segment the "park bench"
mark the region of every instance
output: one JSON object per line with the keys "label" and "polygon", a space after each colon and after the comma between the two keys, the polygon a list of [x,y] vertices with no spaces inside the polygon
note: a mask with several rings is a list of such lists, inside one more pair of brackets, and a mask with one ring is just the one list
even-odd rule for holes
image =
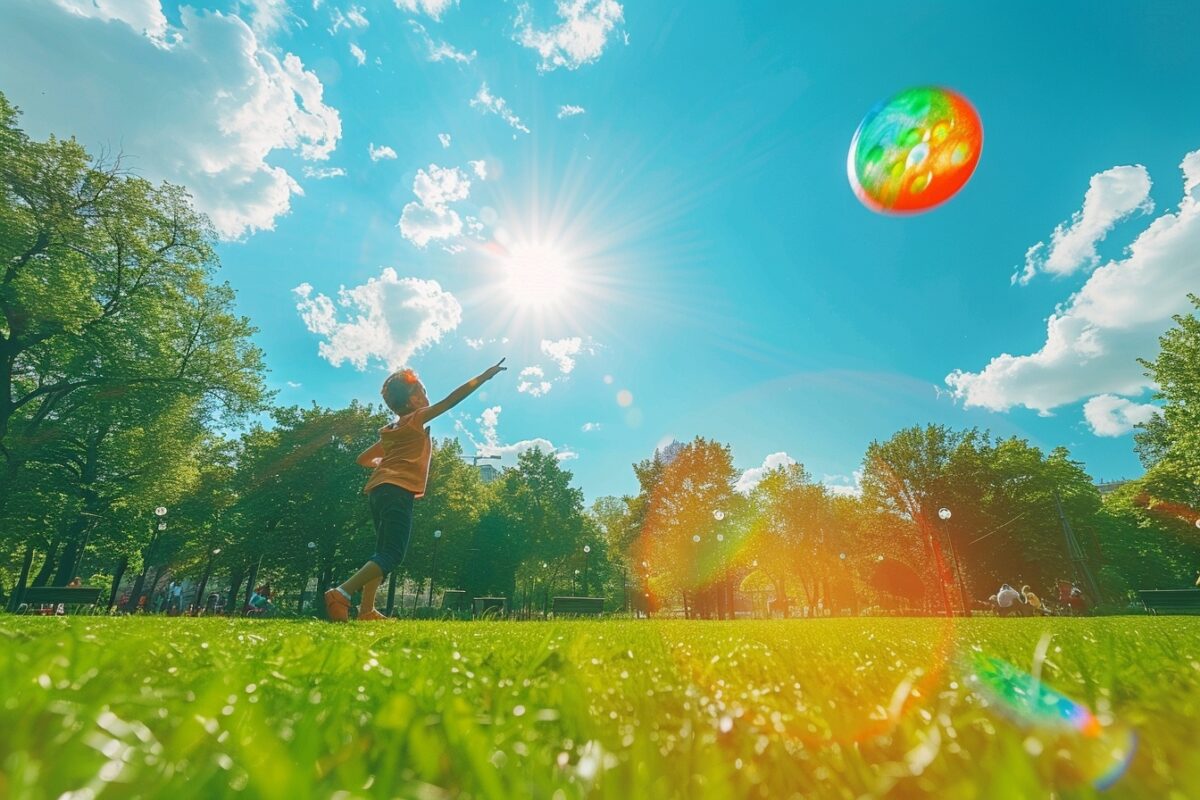
{"label": "park bench", "polygon": [[492,616],[499,617],[504,615],[506,607],[507,598],[503,597],[474,597],[473,609],[474,617],[478,618],[486,616]]}
{"label": "park bench", "polygon": [[439,616],[453,618],[469,618],[471,611],[471,604],[466,591],[458,589],[448,589],[443,592],[441,606],[441,612]]}
{"label": "park bench", "polygon": [[1166,590],[1138,590],[1139,597],[1148,612],[1153,615],[1164,614],[1200,614],[1200,589],[1170,589]]}
{"label": "park bench", "polygon": [[77,588],[57,587],[29,587],[22,592],[19,610],[23,605],[25,613],[37,613],[37,609],[44,606],[53,606],[63,605],[65,610],[84,608],[89,612],[94,612],[102,591],[102,588],[81,587]]}
{"label": "park bench", "polygon": [[552,612],[556,617],[563,616],[599,616],[603,610],[604,598],[597,597],[556,596],[552,601]]}

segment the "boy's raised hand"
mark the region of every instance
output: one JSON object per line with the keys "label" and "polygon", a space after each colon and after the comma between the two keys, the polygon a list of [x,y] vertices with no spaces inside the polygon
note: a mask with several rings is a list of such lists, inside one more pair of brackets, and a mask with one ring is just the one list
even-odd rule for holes
{"label": "boy's raised hand", "polygon": [[481,378],[485,381],[489,380],[496,376],[499,372],[506,371],[507,367],[503,366],[506,359],[505,357],[482,373]]}

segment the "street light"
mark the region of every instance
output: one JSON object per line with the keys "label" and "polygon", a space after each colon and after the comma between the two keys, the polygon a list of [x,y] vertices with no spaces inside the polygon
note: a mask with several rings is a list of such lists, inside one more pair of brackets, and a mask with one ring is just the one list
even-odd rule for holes
{"label": "street light", "polygon": [[715,520],[719,522],[723,520],[725,516],[725,514],[721,509],[717,509],[713,511],[713,516]]}
{"label": "street light", "polygon": [[[143,568],[136,581],[127,606],[128,611],[136,610],[148,569],[148,563],[161,531],[166,529],[165,521],[160,521],[155,527],[151,540],[143,555]],[[154,515],[161,520],[167,513],[167,507],[159,506],[154,509]]]}
{"label": "street light", "polygon": [[587,596],[589,591],[588,580],[589,574],[590,554],[591,550],[590,545],[585,544],[583,550],[585,557],[585,566],[583,576],[583,592],[584,596]]}
{"label": "street light", "polygon": [[437,546],[442,534],[442,530],[435,530],[433,533],[434,543],[433,547],[431,573],[428,601],[429,607],[432,607],[432,602],[434,587],[434,583],[436,579],[437,559]]}
{"label": "street light", "polygon": [[[964,616],[971,616],[970,608],[968,603],[966,590],[962,575],[961,565],[954,546],[953,539],[948,530],[945,531],[955,569],[960,596],[960,602],[962,603]],[[946,507],[941,507],[938,511],[938,517],[944,522],[952,519],[952,513],[950,509]]]}

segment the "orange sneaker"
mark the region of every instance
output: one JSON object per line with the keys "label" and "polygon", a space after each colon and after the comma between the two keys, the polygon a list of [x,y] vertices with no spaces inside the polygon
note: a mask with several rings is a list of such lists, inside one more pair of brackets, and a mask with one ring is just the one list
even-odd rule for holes
{"label": "orange sneaker", "polygon": [[378,621],[391,619],[389,617],[383,614],[374,608],[367,610],[360,610],[357,616],[357,621]]}
{"label": "orange sneaker", "polygon": [[333,588],[324,593],[324,600],[328,620],[334,622],[344,622],[348,621],[350,602],[339,589]]}

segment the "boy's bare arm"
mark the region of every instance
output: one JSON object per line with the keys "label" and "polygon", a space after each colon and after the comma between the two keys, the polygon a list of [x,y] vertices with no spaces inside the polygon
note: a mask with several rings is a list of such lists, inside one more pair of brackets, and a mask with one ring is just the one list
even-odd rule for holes
{"label": "boy's bare arm", "polygon": [[377,459],[382,459],[384,452],[381,440],[377,441],[357,457],[357,463],[364,467],[375,467]]}
{"label": "boy's bare arm", "polygon": [[471,379],[450,393],[447,397],[440,401],[416,412],[419,422],[424,424],[451,409],[471,394],[480,386],[507,368],[502,366],[505,360],[503,357],[499,362],[486,370],[478,376]]}

